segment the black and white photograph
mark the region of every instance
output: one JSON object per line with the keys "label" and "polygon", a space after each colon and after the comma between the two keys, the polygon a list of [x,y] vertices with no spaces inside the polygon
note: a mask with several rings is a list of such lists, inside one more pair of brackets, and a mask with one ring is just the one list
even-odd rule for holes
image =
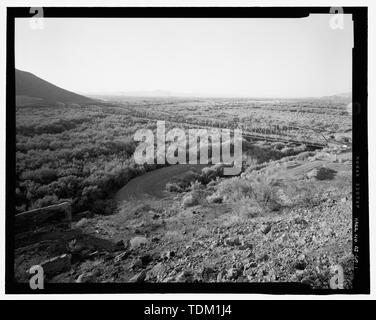
{"label": "black and white photograph", "polygon": [[11,292],[53,291],[90,292],[222,292],[315,293],[348,293],[369,291],[368,210],[367,153],[367,52],[361,44],[366,39],[367,13],[366,8],[234,8],[185,8],[129,9],[121,8],[22,8],[8,8],[7,69],[7,284]]}

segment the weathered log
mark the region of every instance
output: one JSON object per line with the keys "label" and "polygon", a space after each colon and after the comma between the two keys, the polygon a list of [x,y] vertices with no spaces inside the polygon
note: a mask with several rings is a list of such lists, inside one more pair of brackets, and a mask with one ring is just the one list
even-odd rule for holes
{"label": "weathered log", "polygon": [[71,208],[71,204],[68,202],[64,202],[62,203],[32,210],[23,212],[15,215],[15,227],[16,231],[29,229],[34,228],[38,226],[50,218],[57,217],[63,213],[65,217],[65,221],[70,224],[72,220]]}

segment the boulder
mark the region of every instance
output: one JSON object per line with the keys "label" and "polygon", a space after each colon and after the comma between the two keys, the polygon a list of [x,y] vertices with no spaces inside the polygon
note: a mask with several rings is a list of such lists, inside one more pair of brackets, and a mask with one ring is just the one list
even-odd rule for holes
{"label": "boulder", "polygon": [[166,270],[165,266],[164,266],[161,262],[153,266],[153,268],[147,273],[147,277],[150,278],[158,278],[158,279],[162,278],[162,277]]}
{"label": "boulder", "polygon": [[271,225],[269,224],[263,224],[260,229],[261,232],[266,235],[271,229]]}
{"label": "boulder", "polygon": [[143,270],[142,271],[132,277],[129,281],[130,282],[135,283],[139,283],[144,281],[146,277],[146,272],[147,271]]}
{"label": "boulder", "polygon": [[126,251],[124,252],[123,252],[115,257],[114,259],[114,263],[118,263],[126,258],[129,254],[130,253]]}
{"label": "boulder", "polygon": [[236,236],[234,237],[226,238],[224,242],[226,245],[231,246],[237,246],[241,245],[241,243],[239,239],[240,238]]}
{"label": "boulder", "polygon": [[163,253],[162,252],[161,258],[167,260],[168,260],[172,258],[176,255],[175,251],[171,250],[167,251]]}
{"label": "boulder", "polygon": [[188,271],[186,270],[177,275],[176,280],[176,282],[193,282],[194,279],[193,274],[191,271]]}
{"label": "boulder", "polygon": [[132,249],[136,249],[144,245],[148,242],[147,238],[142,236],[136,236],[130,240],[130,245]]}

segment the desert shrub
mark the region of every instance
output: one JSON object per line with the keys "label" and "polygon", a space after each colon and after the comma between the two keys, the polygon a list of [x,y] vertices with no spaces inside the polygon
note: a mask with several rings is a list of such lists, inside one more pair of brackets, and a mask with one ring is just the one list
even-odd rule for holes
{"label": "desert shrub", "polygon": [[309,180],[304,180],[298,181],[292,180],[290,181],[285,181],[283,187],[283,191],[285,195],[289,200],[289,204],[292,206],[300,205],[303,206],[308,206],[317,205],[321,200],[323,196],[322,191],[315,181]]}
{"label": "desert shrub", "polygon": [[235,202],[236,201],[246,196],[251,194],[251,184],[249,180],[247,179],[242,179],[235,177],[233,178],[227,179],[221,182],[218,186],[217,191],[219,195],[223,196],[225,201]]}
{"label": "desert shrub", "polygon": [[242,198],[242,199],[234,204],[234,209],[231,211],[240,218],[243,219],[249,219],[254,218],[261,215],[263,211],[263,210],[253,199],[247,198]]}
{"label": "desert shrub", "polygon": [[280,142],[276,142],[274,146],[274,148],[280,151],[281,150],[285,147],[285,143]]}
{"label": "desert shrub", "polygon": [[349,137],[348,137],[344,135],[337,135],[336,140],[339,142],[344,143],[348,143],[350,141]]}
{"label": "desert shrub", "polygon": [[108,215],[112,213],[115,207],[114,202],[115,201],[109,200],[98,199],[94,201],[94,202],[90,207],[91,211],[95,213],[95,214]]}
{"label": "desert shrub", "polygon": [[193,171],[189,171],[185,173],[181,176],[182,177],[172,179],[172,183],[174,184],[181,188],[183,190],[187,189],[191,184],[193,182],[199,179],[200,177],[201,176],[197,173]]}
{"label": "desert shrub", "polygon": [[294,154],[294,149],[290,147],[285,146],[287,147],[285,147],[280,151],[286,155],[290,155]]}
{"label": "desert shrub", "polygon": [[217,176],[221,174],[223,174],[223,168],[227,166],[223,163],[218,163],[212,166],[203,168],[201,172],[202,172],[202,174],[208,177],[212,177],[210,176],[213,175]]}
{"label": "desert shrub", "polygon": [[225,180],[219,185],[217,191],[218,195],[222,196],[224,200],[233,203],[241,203],[245,200],[248,204],[252,202],[254,206],[262,208],[265,210],[275,211],[280,209],[281,205],[278,201],[278,197],[275,195],[278,188],[273,179],[268,176],[268,171],[262,174],[254,173],[249,174],[246,179],[237,177]]}
{"label": "desert shrub", "polygon": [[140,204],[138,205],[134,208],[131,210],[131,214],[137,216],[143,213],[151,210],[152,209],[150,205],[151,204]]}
{"label": "desert shrub", "polygon": [[243,153],[248,157],[253,159],[255,163],[259,163],[260,164],[266,162],[270,160],[276,160],[281,158],[285,156],[285,154],[279,149],[270,147],[267,142],[263,141],[258,141],[257,143],[245,142],[243,142]]}
{"label": "desert shrub", "polygon": [[182,203],[183,207],[186,208],[194,206],[199,204],[199,197],[197,193],[195,192],[191,192],[184,196]]}
{"label": "desert shrub", "polygon": [[304,152],[303,152],[297,155],[296,158],[298,160],[305,160],[309,158],[311,156],[315,155],[315,153],[314,152],[306,151]]}
{"label": "desert shrub", "polygon": [[21,178],[21,179],[26,180],[32,180],[41,183],[45,184],[57,179],[57,171],[53,169],[46,167],[42,167],[42,168],[34,170],[28,170],[22,173]]}
{"label": "desert shrub", "polygon": [[223,196],[219,195],[215,193],[211,195],[206,198],[206,199],[208,202],[209,203],[222,203],[223,201]]}
{"label": "desert shrub", "polygon": [[183,190],[177,183],[167,183],[165,189],[169,192],[175,192],[179,193],[184,191]]}
{"label": "desert shrub", "polygon": [[298,186],[299,198],[300,202],[302,205],[309,206],[316,205],[320,202],[321,198],[321,194],[318,188],[313,185],[303,185],[299,187]]}
{"label": "desert shrub", "polygon": [[35,209],[44,207],[55,204],[59,203],[59,201],[58,197],[54,194],[55,195],[47,195],[42,198],[38,199],[34,202],[30,209]]}
{"label": "desert shrub", "polygon": [[336,171],[332,169],[324,167],[320,167],[322,168],[319,168],[317,173],[315,177],[319,180],[331,180],[335,177]]}
{"label": "desert shrub", "polygon": [[297,145],[299,146],[294,147],[294,152],[299,154],[305,151],[306,149],[307,151],[307,146],[304,144],[300,144],[302,145]]}
{"label": "desert shrub", "polygon": [[203,191],[204,189],[204,185],[199,182],[200,181],[194,181],[193,183],[192,181],[188,189],[193,193],[196,193],[197,194]]}

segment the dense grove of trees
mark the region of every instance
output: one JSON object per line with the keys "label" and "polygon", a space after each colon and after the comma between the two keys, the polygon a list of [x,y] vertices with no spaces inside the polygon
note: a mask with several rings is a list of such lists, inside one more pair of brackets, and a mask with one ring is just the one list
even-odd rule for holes
{"label": "dense grove of trees", "polygon": [[[295,100],[276,100],[272,101],[249,99],[240,99],[237,101],[233,99],[212,99],[208,100],[202,99],[199,101],[177,101],[173,104],[156,104],[151,108],[140,103],[136,108],[130,108],[140,115],[151,118],[161,118],[161,113],[166,118],[175,121],[183,121],[187,120],[192,123],[205,124],[222,127],[236,127],[240,124],[243,130],[262,128],[263,129],[268,127],[272,128],[276,125],[285,126],[297,126],[319,130],[327,134],[333,132],[345,132],[352,129],[352,120],[347,111],[347,105],[352,101],[343,99],[335,100],[312,99],[306,100],[299,99]],[[294,135],[294,131],[289,133]]]}
{"label": "dense grove of trees", "polygon": [[[149,106],[147,101],[140,101],[140,108],[128,108],[127,104],[117,108],[110,105],[96,106],[74,106],[64,105],[45,107],[28,107],[16,108],[16,211],[20,212],[60,202],[67,199],[71,200],[75,211],[91,210],[100,213],[110,213],[114,202],[109,200],[112,194],[134,177],[156,168],[156,165],[137,165],[132,158],[136,146],[132,136],[137,129],[154,128],[155,122],[131,116],[137,114],[153,118],[154,113],[158,119],[172,119],[176,121],[189,119],[191,123],[203,124],[218,127],[237,127],[239,119],[234,115],[227,114],[228,110],[223,107],[223,101],[213,103],[198,101],[169,104],[162,100],[161,105]],[[340,117],[335,113],[330,122],[322,123],[316,118],[319,113],[305,113],[309,118],[297,117],[295,122],[274,106],[263,106],[261,114],[254,105],[245,107],[245,101],[231,107],[236,108],[236,114],[252,111],[248,116],[242,117],[240,123],[247,126],[247,121],[254,126],[269,124],[288,125],[310,125],[314,128],[329,126],[337,125],[342,133],[349,128],[348,117]],[[259,163],[295,154],[305,150],[305,146],[297,148],[278,143],[270,143],[265,147],[253,142],[243,141],[243,151],[246,156],[250,156]],[[319,109],[319,102],[305,107],[310,111]],[[280,107],[292,111],[297,103],[291,103]],[[333,113],[343,110],[343,106],[333,105]],[[204,119],[200,114],[207,109]],[[147,105],[151,111],[145,111]]]}
{"label": "dense grove of trees", "polygon": [[110,213],[113,202],[107,200],[111,194],[135,176],[142,174],[146,171],[153,169],[153,166],[139,165],[135,164],[132,157],[136,144],[133,140],[133,134],[140,126],[124,114],[113,112],[112,108],[103,109],[93,106],[92,108],[48,107],[31,107],[17,109],[16,184],[16,211],[19,212],[60,202],[64,199],[72,200],[74,211],[88,210],[100,213]]}

